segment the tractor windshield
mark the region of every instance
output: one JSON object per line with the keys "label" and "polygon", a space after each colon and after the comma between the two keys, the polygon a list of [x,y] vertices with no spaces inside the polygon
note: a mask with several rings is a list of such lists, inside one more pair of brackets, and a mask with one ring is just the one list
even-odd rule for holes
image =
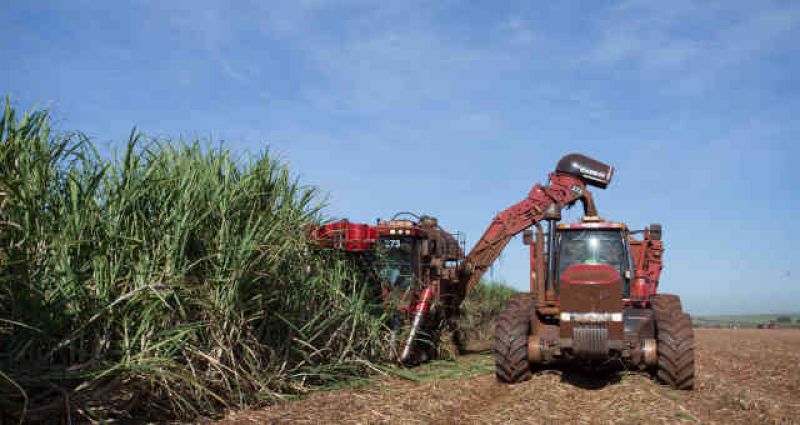
{"label": "tractor windshield", "polygon": [[406,288],[410,286],[413,281],[413,238],[408,237],[396,239],[381,239],[379,244],[380,248],[380,272],[382,280],[388,284],[391,288]]}
{"label": "tractor windshield", "polygon": [[617,269],[621,276],[625,276],[625,248],[620,230],[613,230],[569,230],[561,231],[559,237],[559,276],[569,267],[576,264],[607,265]]}

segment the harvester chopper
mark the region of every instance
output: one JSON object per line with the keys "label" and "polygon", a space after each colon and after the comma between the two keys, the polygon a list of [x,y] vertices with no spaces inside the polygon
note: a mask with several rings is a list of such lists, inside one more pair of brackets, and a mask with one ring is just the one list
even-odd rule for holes
{"label": "harvester chopper", "polygon": [[[513,237],[521,233],[530,251],[530,292],[515,295],[497,319],[495,334],[496,377],[500,382],[515,383],[530,379],[532,367],[544,367],[559,360],[575,362],[592,369],[613,362],[622,362],[631,367],[650,370],[663,382],[676,389],[692,389],[694,384],[694,337],[689,314],[683,313],[680,299],[677,295],[657,293],[663,259],[662,228],[657,223],[639,231],[632,231],[624,224],[600,219],[589,186],[606,189],[614,174],[613,167],[580,154],[570,154],[561,158],[546,185],[536,184],[526,198],[497,215],[466,257],[458,250],[450,257],[444,257],[434,248],[438,245],[424,231],[410,241],[409,267],[420,289],[412,291],[404,310],[409,313],[407,338],[399,360],[424,359],[426,355],[418,353],[416,337],[419,330],[436,328],[441,321],[448,322],[459,314],[461,304]],[[367,226],[358,232],[349,232],[342,240],[368,251],[380,242],[379,234],[396,239],[399,221],[393,220],[374,227],[341,222],[322,227],[316,236],[328,241],[334,234],[324,232],[336,226]],[[561,211],[581,201],[584,215],[578,223],[561,223]],[[402,225],[424,230],[426,216],[416,223],[408,221]],[[439,231],[438,237],[448,234],[458,249],[456,239],[433,224]],[[392,287],[383,280],[382,286]]]}

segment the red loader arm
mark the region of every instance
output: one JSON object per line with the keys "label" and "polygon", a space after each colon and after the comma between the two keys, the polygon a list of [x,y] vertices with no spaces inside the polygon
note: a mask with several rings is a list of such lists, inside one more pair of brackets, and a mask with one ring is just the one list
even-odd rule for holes
{"label": "red loader arm", "polygon": [[586,188],[586,182],[578,177],[572,175],[560,173],[550,173],[550,182],[548,186],[535,185],[525,199],[498,214],[493,220],[482,236],[469,253],[464,264],[465,271],[467,275],[466,282],[462,287],[462,293],[459,301],[463,300],[480,280],[482,276],[498,257],[509,242],[515,235],[543,220],[547,209],[554,205],[562,208],[573,203],[578,200],[583,200],[585,214],[592,216],[597,215],[590,192]]}
{"label": "red loader arm", "polygon": [[560,220],[560,209],[582,199],[585,216],[596,216],[597,212],[591,194],[587,189],[587,185],[604,188],[610,183],[613,176],[614,168],[606,164],[580,154],[568,154],[560,159],[555,172],[550,174],[550,182],[548,186],[535,185],[525,199],[497,215],[480,239],[469,253],[464,264],[461,282],[467,281],[460,286],[455,305],[459,305],[479,281],[484,273],[494,262],[511,239],[524,230],[544,220]]}

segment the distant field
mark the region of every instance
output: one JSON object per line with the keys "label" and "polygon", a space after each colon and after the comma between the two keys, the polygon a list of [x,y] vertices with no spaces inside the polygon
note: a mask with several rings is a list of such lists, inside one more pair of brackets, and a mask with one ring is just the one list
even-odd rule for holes
{"label": "distant field", "polygon": [[793,324],[800,323],[800,314],[764,314],[760,315],[720,315],[698,316],[693,315],[692,319],[696,321],[701,320],[715,322],[734,322],[744,324],[752,324],[767,323],[771,321],[777,321],[777,318],[783,316],[790,316]]}

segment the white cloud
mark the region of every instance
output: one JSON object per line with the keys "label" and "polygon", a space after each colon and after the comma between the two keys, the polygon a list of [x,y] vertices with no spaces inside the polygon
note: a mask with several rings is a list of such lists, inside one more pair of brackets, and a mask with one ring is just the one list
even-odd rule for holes
{"label": "white cloud", "polygon": [[527,45],[541,40],[537,33],[532,29],[529,23],[525,22],[521,17],[515,15],[508,18],[509,19],[500,26],[501,30],[508,32],[508,39],[512,44]]}
{"label": "white cloud", "polygon": [[[613,85],[638,83],[653,96],[672,94],[695,96],[713,90],[729,69],[745,67],[764,53],[787,44],[800,19],[799,9],[758,3],[708,5],[689,1],[662,3],[629,1],[609,9],[585,11],[590,16],[568,34],[519,10],[482,20],[483,25],[471,28],[483,37],[460,37],[464,28],[434,18],[454,14],[447,2],[416,4],[304,0],[291,2],[235,4],[231,6],[209,1],[152,3],[184,32],[194,38],[227,78],[252,86],[259,93],[268,93],[273,105],[289,102],[323,113],[348,113],[390,121],[413,116],[419,125],[439,125],[481,113],[481,121],[468,120],[478,133],[505,119],[496,106],[524,91],[526,98],[503,109],[525,108],[533,113],[545,110],[547,118],[560,123],[576,116],[590,120],[604,120],[620,112]],[[300,85],[274,87],[275,82],[260,80],[265,68],[285,65],[270,58],[268,50],[276,46],[290,54],[305,74]],[[689,125],[691,118],[677,125]],[[686,112],[674,113],[686,118]]]}
{"label": "white cloud", "polygon": [[[237,32],[238,28],[225,3],[221,3],[210,1],[183,1],[178,0],[167,2],[146,2],[152,9],[155,14],[154,19],[164,20],[173,26],[184,36],[196,40],[199,46],[228,78],[241,82],[248,81],[247,76],[232,65],[232,60],[226,52],[237,40]],[[182,76],[180,78],[181,84],[186,84],[188,80]]]}
{"label": "white cloud", "polygon": [[645,2],[636,0],[627,2],[607,12],[597,23],[601,38],[585,53],[590,65],[600,68],[622,68],[634,72],[641,78],[667,81],[672,89],[688,92],[700,91],[714,83],[721,72],[746,65],[762,54],[792,43],[790,35],[800,25],[800,8],[793,5],[783,7],[765,2],[708,4],[689,1],[677,2]]}
{"label": "white cloud", "polygon": [[238,81],[243,82],[247,81],[247,78],[241,73],[233,69],[230,63],[230,61],[220,56],[217,59],[220,64],[223,71],[227,76],[233,79]]}

